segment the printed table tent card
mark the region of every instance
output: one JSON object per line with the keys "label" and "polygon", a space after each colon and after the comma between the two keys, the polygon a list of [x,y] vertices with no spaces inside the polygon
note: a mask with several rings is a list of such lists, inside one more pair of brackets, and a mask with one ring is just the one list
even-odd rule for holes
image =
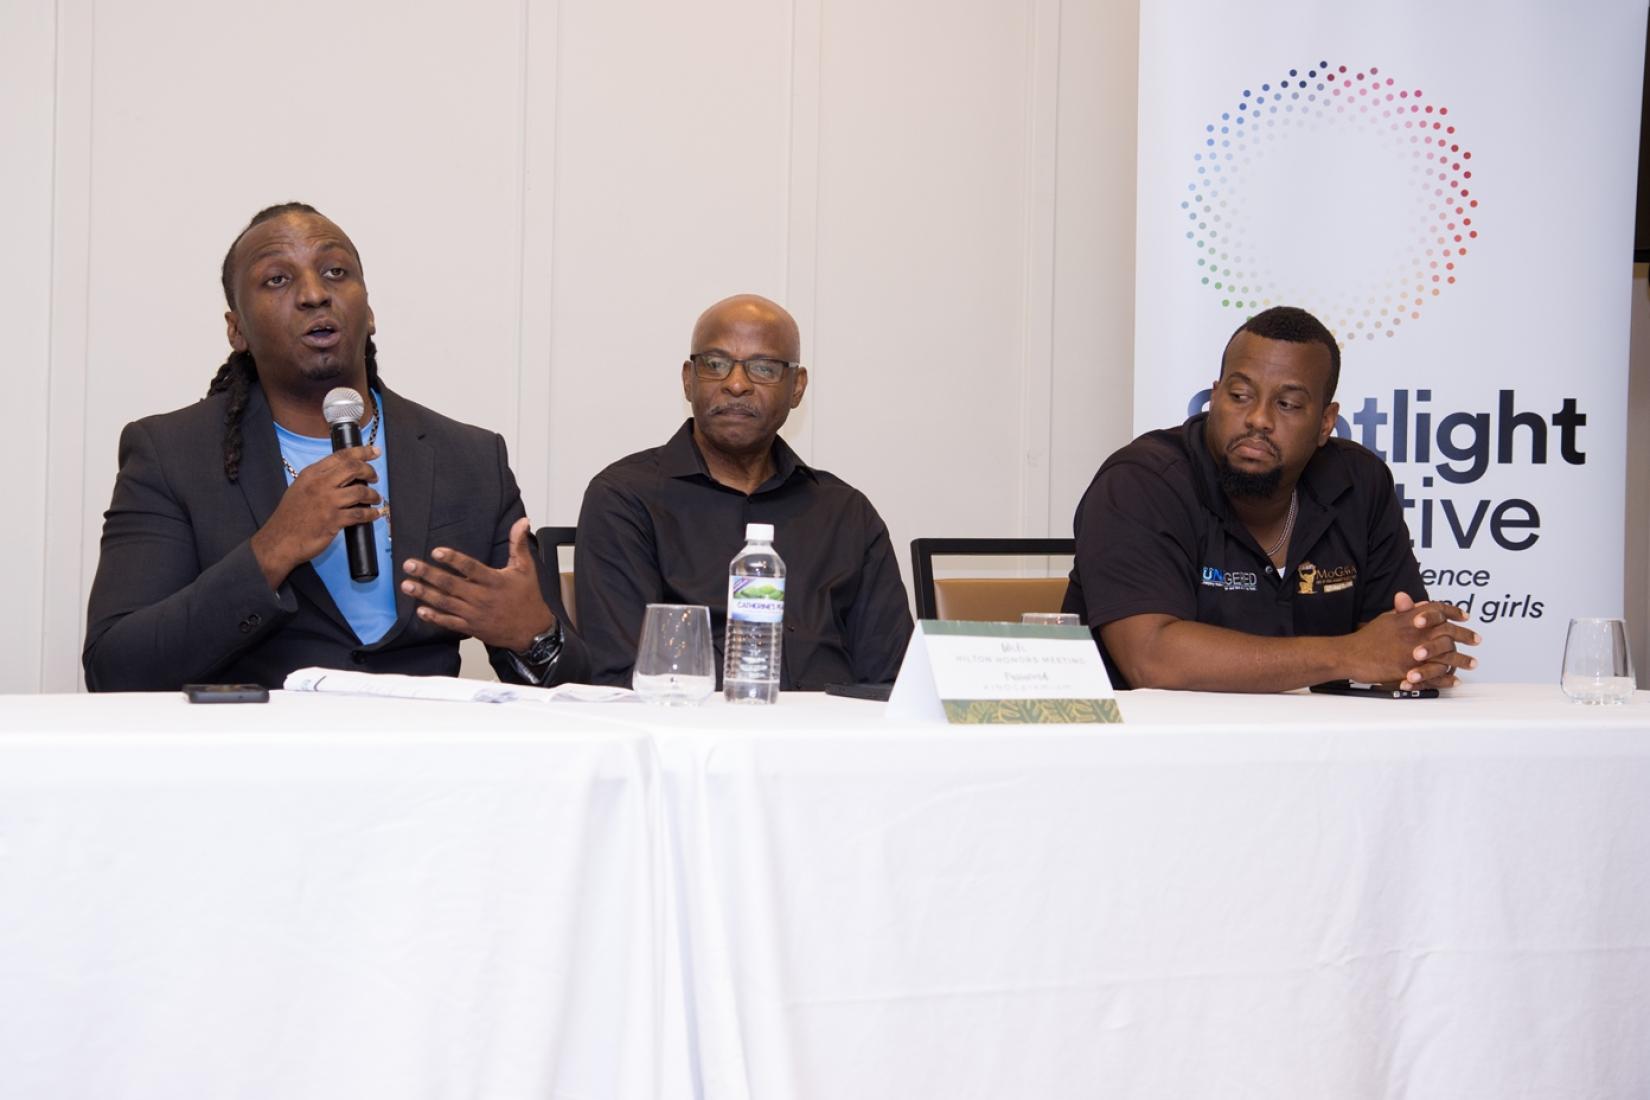
{"label": "printed table tent card", "polygon": [[1092,635],[1082,626],[921,620],[916,626],[885,711],[891,717],[942,719],[954,724],[1024,724],[1117,723],[1123,720]]}

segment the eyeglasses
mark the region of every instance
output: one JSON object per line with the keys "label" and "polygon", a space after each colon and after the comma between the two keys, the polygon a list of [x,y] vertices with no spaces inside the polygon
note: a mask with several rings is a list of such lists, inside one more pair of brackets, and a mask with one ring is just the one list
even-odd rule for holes
{"label": "eyeglasses", "polygon": [[730,376],[735,365],[742,365],[749,380],[753,383],[765,385],[775,384],[783,379],[787,370],[799,368],[801,364],[770,358],[737,359],[722,355],[699,353],[690,356],[697,378],[706,381],[722,381]]}

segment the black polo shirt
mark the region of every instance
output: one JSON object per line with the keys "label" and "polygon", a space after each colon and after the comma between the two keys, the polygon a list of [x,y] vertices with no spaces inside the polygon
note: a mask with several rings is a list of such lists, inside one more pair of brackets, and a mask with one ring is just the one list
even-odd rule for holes
{"label": "black polo shirt", "polygon": [[[1252,535],[1230,510],[1204,437],[1206,414],[1197,414],[1177,428],[1147,432],[1105,461],[1079,504],[1074,521],[1077,554],[1063,608],[1081,614],[1099,641],[1101,626],[1137,614],[1160,613],[1262,636],[1330,636],[1346,634],[1392,607],[1394,595],[1402,590],[1418,601],[1427,598],[1389,467],[1359,444],[1333,437],[1312,456],[1299,481],[1299,508],[1282,573],[1275,569]],[[1100,649],[1115,686],[1129,687],[1102,643]]]}
{"label": "black polo shirt", "polygon": [[781,690],[821,690],[826,684],[893,681],[913,628],[906,594],[885,524],[865,496],[832,474],[805,466],[782,439],[774,440],[775,475],[749,496],[712,479],[693,439],[691,417],[665,445],[626,457],[600,472],[589,485],[581,508],[575,551],[577,632],[589,648],[592,682],[629,686],[646,603],[704,604],[710,609],[721,683],[729,561],[743,548],[746,523],[770,523],[776,529],[774,546],[787,568]]}

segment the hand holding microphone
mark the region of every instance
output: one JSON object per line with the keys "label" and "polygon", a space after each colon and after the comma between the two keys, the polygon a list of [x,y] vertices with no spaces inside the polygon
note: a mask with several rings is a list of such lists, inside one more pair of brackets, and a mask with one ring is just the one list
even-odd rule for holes
{"label": "hand holding microphone", "polygon": [[[330,392],[322,406],[332,430],[333,454],[304,468],[292,481],[269,520],[251,539],[252,551],[271,589],[278,589],[293,569],[321,554],[341,529],[345,531],[351,575],[359,581],[377,576],[377,568],[372,523],[383,514],[381,495],[371,486],[379,477],[368,462],[380,454],[376,446],[361,446],[359,424],[363,403],[355,390],[340,388]],[[337,402],[340,413],[348,414],[353,401],[353,416],[335,420],[330,412],[338,395],[347,395],[347,400]],[[365,536],[358,547],[350,538]]]}

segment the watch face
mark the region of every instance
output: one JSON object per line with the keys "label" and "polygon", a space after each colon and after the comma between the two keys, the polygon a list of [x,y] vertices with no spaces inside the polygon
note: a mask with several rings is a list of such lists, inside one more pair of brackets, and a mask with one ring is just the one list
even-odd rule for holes
{"label": "watch face", "polygon": [[532,664],[543,664],[559,651],[561,643],[561,631],[559,621],[555,626],[534,638],[526,651],[521,655],[524,660]]}

